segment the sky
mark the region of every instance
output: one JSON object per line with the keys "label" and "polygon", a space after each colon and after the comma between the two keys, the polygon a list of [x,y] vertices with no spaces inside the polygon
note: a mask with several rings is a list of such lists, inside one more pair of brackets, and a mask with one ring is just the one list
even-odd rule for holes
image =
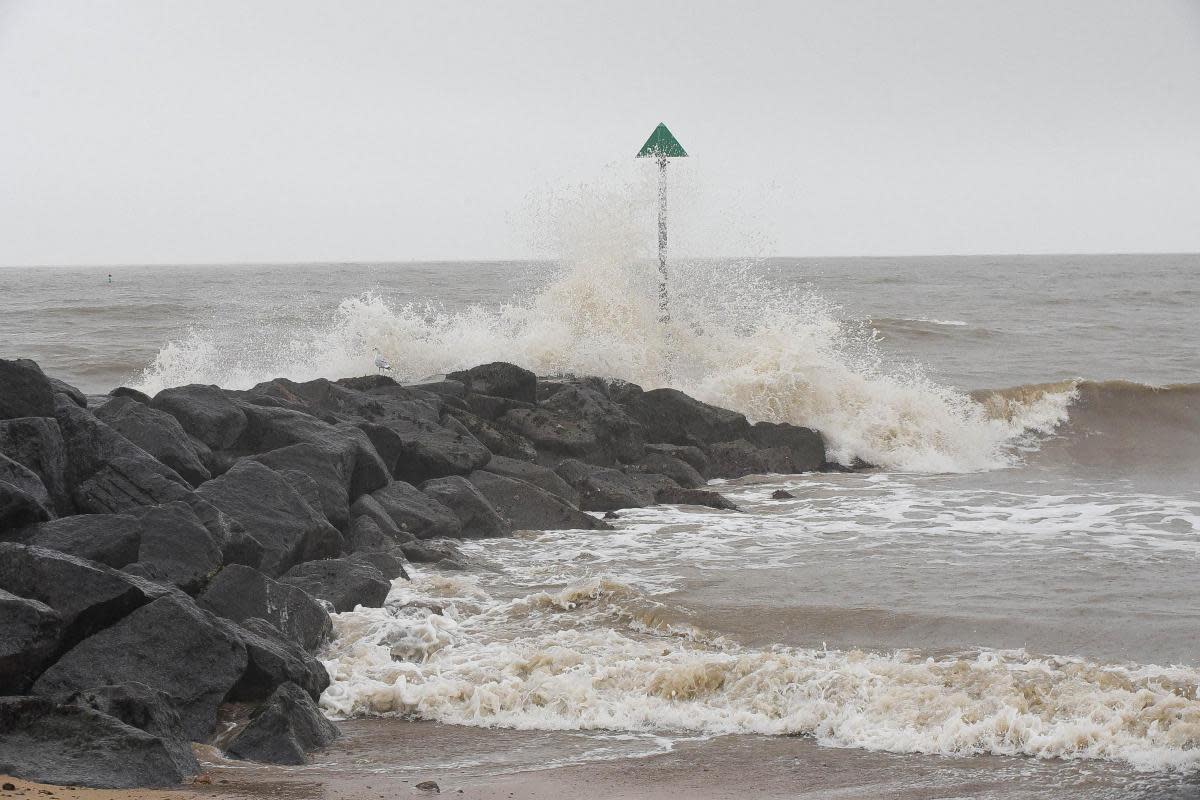
{"label": "sky", "polygon": [[747,236],[692,236],[687,246],[716,256],[754,239],[770,256],[1200,251],[1200,0],[837,0],[774,2],[573,2],[450,2],[246,0],[0,0],[0,265],[440,260],[518,258],[534,254],[527,209],[541,198],[594,182],[643,178],[653,165],[632,157],[656,124],[665,120],[691,154],[678,173],[694,201],[682,205],[696,230],[744,228]]}

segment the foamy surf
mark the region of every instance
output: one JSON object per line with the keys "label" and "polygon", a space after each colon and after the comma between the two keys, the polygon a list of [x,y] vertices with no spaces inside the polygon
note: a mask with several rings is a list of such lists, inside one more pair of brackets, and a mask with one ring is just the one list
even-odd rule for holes
{"label": "foamy surf", "polygon": [[986,650],[938,659],[907,650],[891,653],[793,648],[749,649],[684,626],[666,624],[647,615],[654,603],[629,586],[595,579],[498,603],[473,580],[418,576],[410,583],[398,581],[385,609],[362,609],[334,616],[336,638],[326,656],[333,683],[320,700],[325,711],[340,716],[398,714],[456,724],[530,729],[812,736],[824,744],[900,753],[1025,755],[1034,757],[1117,760],[1143,770],[1193,770],[1200,764],[1200,703],[1195,696],[1200,674],[1189,668],[1101,665],[1081,659]]}

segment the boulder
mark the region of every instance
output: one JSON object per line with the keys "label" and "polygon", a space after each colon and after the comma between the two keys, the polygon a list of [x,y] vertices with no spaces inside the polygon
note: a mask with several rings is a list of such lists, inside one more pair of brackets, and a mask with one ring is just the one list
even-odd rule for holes
{"label": "boulder", "polygon": [[181,774],[190,775],[199,773],[199,766],[183,728],[181,719],[166,694],[140,683],[131,682],[97,687],[73,694],[64,700],[65,704],[88,708],[114,718],[160,739]]}
{"label": "boulder", "polygon": [[714,491],[696,488],[676,487],[665,487],[657,491],[655,496],[657,503],[681,505],[694,505],[705,506],[721,510],[741,511],[739,507],[727,498]]}
{"label": "boulder", "polygon": [[33,528],[26,543],[73,555],[119,569],[137,560],[141,541],[141,525],[136,517],[131,514],[82,514],[57,519],[42,523]]}
{"label": "boulder", "polygon": [[353,519],[346,539],[348,549],[353,553],[387,551],[404,541],[416,541],[411,534],[403,533],[384,515],[382,515],[388,528],[386,533],[376,517],[367,514],[363,514]]}
{"label": "boulder", "polygon": [[133,512],[140,524],[141,532],[137,561],[123,568],[126,572],[175,586],[189,594],[196,594],[222,567],[222,542],[203,525],[189,506],[181,502],[167,504],[139,509]]}
{"label": "boulder", "polygon": [[771,499],[775,500],[794,499],[795,495],[787,490],[779,489],[772,492]]}
{"label": "boulder", "polygon": [[365,514],[373,517],[385,534],[389,532],[384,519],[389,520],[401,531],[421,539],[441,537],[455,537],[461,535],[463,524],[455,512],[434,497],[403,481],[398,480],[356,501],[351,513],[356,517]]}
{"label": "boulder", "polygon": [[353,611],[357,606],[370,607],[381,607],[392,585],[373,564],[351,558],[338,558],[307,562],[294,566],[278,580],[282,583],[291,585],[303,590],[312,596],[330,603],[336,612]]}
{"label": "boulder", "polygon": [[636,394],[622,405],[628,414],[640,423],[649,441],[687,445],[708,444],[743,438],[749,434],[750,425],[743,414],[703,403],[677,390],[662,388]]}
{"label": "boulder", "polygon": [[0,773],[45,783],[106,788],[164,787],[177,785],[190,773],[181,769],[171,746],[160,738],[87,706],[55,704],[43,698],[27,697],[2,697],[0,701]]}
{"label": "boulder", "polygon": [[45,503],[47,496],[42,492],[35,494],[27,490],[31,488],[27,483],[24,488],[0,479],[0,532],[16,531],[50,518],[50,513],[47,509]]}
{"label": "boulder", "polygon": [[54,509],[60,517],[74,512],[66,479],[66,455],[61,433],[55,419],[43,417],[27,417],[0,421],[0,453],[28,468],[38,475],[53,501]]}
{"label": "boulder", "polygon": [[744,439],[740,439],[733,441],[716,443],[707,446],[706,451],[710,461],[710,475],[719,478],[736,478],[754,474],[790,474],[796,471],[791,455],[791,450],[784,447],[761,448]]}
{"label": "boulder", "polygon": [[703,476],[693,467],[688,463],[672,456],[660,453],[648,453],[634,466],[634,471],[665,475],[684,488],[694,489],[703,486],[706,482]]}
{"label": "boulder", "polygon": [[61,615],[45,604],[33,599],[19,597],[0,588],[0,696],[25,692],[58,651],[63,637],[64,624]]}
{"label": "boulder", "polygon": [[445,569],[461,570],[465,568],[465,560],[455,544],[446,540],[406,543],[402,544],[398,547],[410,563],[431,563]]}
{"label": "boulder", "polygon": [[[313,508],[322,512],[328,521],[340,530],[345,530],[349,522],[350,485],[353,472],[353,452],[346,449],[333,450],[310,443],[300,443],[250,457],[287,477],[287,473],[298,472],[308,477],[316,487],[316,503]],[[300,491],[307,497],[306,491]]]}
{"label": "boulder", "polygon": [[182,720],[183,731],[189,739],[198,741],[208,736],[215,724],[218,706],[248,668],[246,646],[218,618],[199,608],[186,595],[168,594],[136,610],[122,620],[79,643],[42,674],[32,688],[34,694],[61,698],[76,691],[122,682],[135,681],[166,693]]}
{"label": "boulder", "polygon": [[591,465],[574,459],[568,459],[560,463],[556,469],[557,474],[577,491],[580,497],[580,508],[587,511],[606,511],[649,506],[655,504],[655,485],[662,476],[655,476],[648,481],[646,475],[631,475],[616,469]]}
{"label": "boulder", "polygon": [[108,394],[112,398],[125,397],[135,400],[143,405],[150,406],[153,402],[151,398],[143,392],[129,387],[122,386],[112,389]]}
{"label": "boulder", "polygon": [[752,443],[761,448],[782,448],[788,451],[793,473],[822,470],[825,461],[825,447],[823,437],[817,431],[784,423],[759,422],[753,425],[747,437]]}
{"label": "boulder", "polygon": [[497,420],[507,412],[518,409],[533,409],[537,405],[532,403],[485,394],[467,393],[464,402],[469,412],[484,420]]}
{"label": "boulder", "polygon": [[249,459],[239,463],[223,475],[203,484],[196,493],[235,520],[247,531],[253,531],[254,538],[265,548],[260,569],[268,575],[278,576],[295,564],[310,560],[334,556],[341,552],[343,541],[341,534],[318,512],[313,510],[282,476],[264,465]]}
{"label": "boulder", "polygon": [[505,429],[466,410],[448,409],[446,423],[452,418],[480,442],[493,454],[493,458],[500,456],[523,461],[534,461],[537,457],[537,450],[529,440],[520,435]]}
{"label": "boulder", "polygon": [[708,475],[710,465],[707,457],[699,447],[687,445],[679,445],[663,443],[646,444],[646,455],[659,454],[678,459],[688,464],[702,476]]}
{"label": "boulder", "polygon": [[245,414],[239,406],[217,386],[189,385],[162,390],[153,398],[152,407],[169,413],[177,419],[185,431],[213,450],[221,450],[231,448],[243,432],[247,424]]}
{"label": "boulder", "polygon": [[537,376],[532,372],[507,362],[495,362],[473,367],[463,371],[453,372],[446,375],[446,380],[462,382],[468,393],[487,395],[530,403],[537,403]]}
{"label": "boulder", "polygon": [[283,683],[292,682],[304,689],[315,701],[330,684],[330,678],[323,664],[267,621],[259,618],[249,618],[240,624],[230,623],[246,647],[248,660],[246,671],[231,691],[229,698],[236,701],[261,700],[267,698]]}
{"label": "boulder", "polygon": [[79,389],[59,379],[51,377],[49,380],[52,390],[56,394],[63,394],[69,401],[82,408],[87,408],[89,405],[87,396]]}
{"label": "boulder", "polygon": [[404,559],[396,554],[401,552],[397,549],[393,550],[374,550],[354,553],[346,558],[350,561],[369,564],[377,568],[386,580],[391,581],[399,578],[410,579],[404,565]]}
{"label": "boulder", "polygon": [[363,422],[358,425],[368,437],[388,467],[394,478],[416,484],[426,479],[453,475],[464,475],[486,464],[491,456],[490,451],[464,428],[453,430],[439,423],[413,417],[393,416],[380,423]]}
{"label": "boulder", "polygon": [[211,478],[211,474],[202,462],[189,437],[175,417],[165,412],[147,406],[129,397],[116,397],[95,410],[96,417],[130,441],[175,471],[194,487]]}
{"label": "boulder", "polygon": [[578,492],[561,478],[554,470],[537,464],[495,455],[483,469],[502,476],[521,480],[534,485],[549,493],[577,506],[579,501]]}
{"label": "boulder", "polygon": [[608,524],[581,511],[577,507],[537,486],[522,480],[484,471],[477,471],[470,476],[469,480],[509,524],[516,530],[584,530],[611,529]]}
{"label": "boulder", "polygon": [[16,596],[35,600],[53,609],[63,619],[62,647],[68,647],[110,626],[169,590],[93,562],[48,549],[14,543],[0,543],[0,588]]}
{"label": "boulder", "polygon": [[296,491],[314,511],[321,512],[329,521],[329,515],[325,512],[322,502],[322,491],[320,486],[309,474],[292,469],[278,469],[277,471]]}
{"label": "boulder", "polygon": [[299,765],[307,763],[307,753],[326,746],[340,736],[337,727],[323,716],[313,700],[298,685],[285,683],[254,713],[249,722],[228,744],[227,753],[236,758],[274,764]]}
{"label": "boulder", "polygon": [[427,481],[421,485],[421,490],[454,513],[462,523],[461,536],[469,538],[499,537],[511,534],[511,528],[499,515],[487,500],[469,480],[460,476],[450,476]]}
{"label": "boulder", "polygon": [[294,586],[276,581],[254,569],[239,565],[230,565],[222,569],[196,601],[203,608],[234,622],[241,623],[254,618],[261,618],[280,631],[286,637],[307,651],[314,651],[332,635],[332,623],[328,613],[317,600],[304,591]]}
{"label": "boulder", "polygon": [[8,419],[26,417],[53,417],[55,408],[54,394],[50,381],[35,362],[24,359],[10,360],[0,359],[0,419]]}

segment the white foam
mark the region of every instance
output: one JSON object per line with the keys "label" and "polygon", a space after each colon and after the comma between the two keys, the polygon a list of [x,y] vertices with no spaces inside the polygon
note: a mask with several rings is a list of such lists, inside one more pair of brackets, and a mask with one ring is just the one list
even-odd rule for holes
{"label": "white foam", "polygon": [[[634,608],[648,601],[629,586],[593,580],[504,602],[487,601],[481,591],[419,576],[410,584],[398,584],[388,608],[361,610],[334,616],[336,637],[327,664],[334,679],[320,704],[337,715],[401,713],[454,724],[554,730],[595,729],[708,733],[806,734],[831,745],[911,753],[1024,755],[1042,757],[1115,759],[1149,771],[1200,767],[1200,704],[1194,692],[1200,673],[1182,668],[1100,666],[1081,659],[1033,656],[1022,651],[986,651],[934,660],[903,652],[891,654],[787,648],[754,651],[671,627],[620,623],[645,617]],[[397,638],[430,643],[401,657],[391,646]],[[414,612],[414,599],[443,605],[445,616]]]}

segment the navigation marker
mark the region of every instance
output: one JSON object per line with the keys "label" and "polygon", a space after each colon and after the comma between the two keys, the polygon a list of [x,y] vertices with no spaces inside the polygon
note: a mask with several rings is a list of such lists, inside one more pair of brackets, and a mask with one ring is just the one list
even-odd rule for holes
{"label": "navigation marker", "polygon": [[660,123],[655,129],[637,154],[637,158],[655,158],[660,170],[659,186],[658,247],[660,279],[659,292],[660,323],[667,324],[670,320],[667,283],[668,275],[666,254],[667,242],[667,216],[666,169],[669,158],[689,157],[687,153],[664,123]]}

